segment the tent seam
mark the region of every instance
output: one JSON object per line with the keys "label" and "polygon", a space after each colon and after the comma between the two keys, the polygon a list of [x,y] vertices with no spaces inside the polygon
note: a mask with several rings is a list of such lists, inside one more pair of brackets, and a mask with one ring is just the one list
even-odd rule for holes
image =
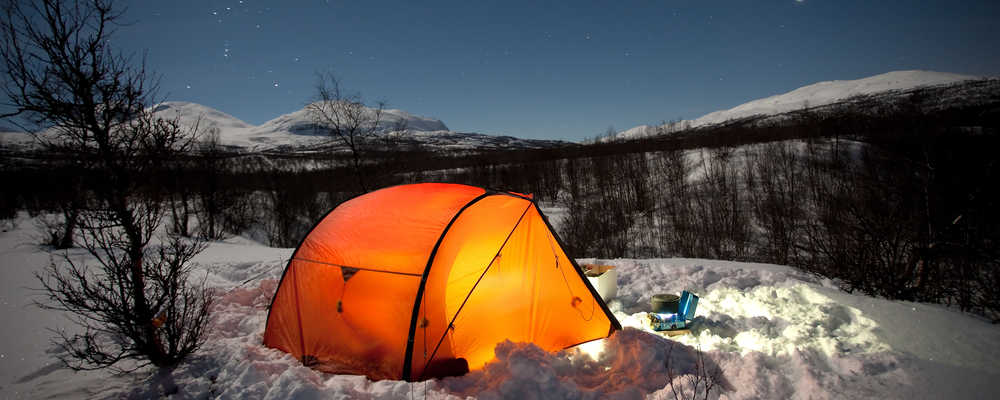
{"label": "tent seam", "polygon": [[487,197],[498,194],[490,190],[484,189],[484,193],[471,200],[459,209],[442,231],[430,254],[419,284],[417,293],[416,293],[406,345],[402,375],[403,379],[410,381],[412,369],[412,355],[414,344],[414,337],[416,330],[416,325],[424,290],[429,273],[440,245],[450,229],[464,211],[481,200]]}
{"label": "tent seam", "polygon": [[321,261],[303,258],[294,257],[290,260],[295,261],[307,262],[341,268],[348,268],[372,272],[393,274],[409,276],[416,277],[420,277],[421,274],[393,271],[384,270],[346,265],[324,262]]}
{"label": "tent seam", "polygon": [[443,333],[429,359],[425,362],[424,371],[438,351],[443,340],[447,335],[449,330],[453,325],[455,321],[461,312],[474,291],[485,275],[494,264],[500,254],[506,246],[513,234],[520,225],[528,211],[534,206],[534,202],[529,202],[528,206],[522,213],[498,250],[476,282],[472,287],[453,317],[446,327]]}

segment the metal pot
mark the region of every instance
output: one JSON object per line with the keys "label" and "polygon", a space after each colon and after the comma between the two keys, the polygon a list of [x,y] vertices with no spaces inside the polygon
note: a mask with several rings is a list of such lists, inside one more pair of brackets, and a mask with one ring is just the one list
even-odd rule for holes
{"label": "metal pot", "polygon": [[679,296],[672,294],[657,294],[652,297],[650,301],[651,309],[653,313],[662,314],[677,314],[680,299]]}

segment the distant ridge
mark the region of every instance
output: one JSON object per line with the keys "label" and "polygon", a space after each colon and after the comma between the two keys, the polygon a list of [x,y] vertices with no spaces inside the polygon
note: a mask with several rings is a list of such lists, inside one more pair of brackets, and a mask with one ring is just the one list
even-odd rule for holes
{"label": "distant ridge", "polygon": [[[751,101],[726,110],[715,111],[693,120],[684,120],[664,126],[666,132],[708,126],[748,117],[766,115],[775,115],[812,107],[827,105],[858,95],[868,95],[930,86],[949,85],[971,80],[982,79],[981,77],[941,72],[913,70],[891,72],[855,80],[843,80],[825,81],[801,87],[788,92]],[[621,139],[635,138],[656,134],[658,130],[646,124],[617,133],[615,137]]]}
{"label": "distant ridge", "polygon": [[[334,140],[316,129],[306,108],[274,118],[260,125],[252,125],[222,111],[196,103],[177,101],[168,101],[153,106],[152,111],[161,118],[179,121],[183,125],[190,127],[197,126],[199,132],[218,131],[219,143],[232,151],[245,152],[275,152],[284,153],[307,152],[335,152],[345,150],[340,141]],[[419,146],[426,150],[436,151],[551,148],[571,144],[564,141],[524,139],[514,137],[450,131],[442,120],[415,115],[399,109],[383,109],[377,135],[392,135],[394,142],[412,148]],[[19,130],[4,132],[0,129],[0,148],[29,151],[35,148],[37,143],[32,136]],[[375,110],[368,108],[367,112],[373,114]],[[41,135],[52,134],[44,131]],[[396,132],[402,127],[404,131]]]}

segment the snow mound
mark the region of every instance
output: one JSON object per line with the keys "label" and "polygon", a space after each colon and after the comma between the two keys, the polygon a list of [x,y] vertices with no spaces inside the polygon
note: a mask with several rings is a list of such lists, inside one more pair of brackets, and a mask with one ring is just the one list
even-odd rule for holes
{"label": "snow mound", "polygon": [[475,396],[481,399],[532,398],[544,399],[567,398],[591,399],[604,398],[639,398],[662,389],[668,382],[668,359],[675,379],[695,373],[697,357],[695,349],[631,328],[625,328],[604,341],[604,350],[596,360],[585,356],[578,350],[573,349],[553,354],[527,343],[500,343],[496,349],[496,361],[487,365],[483,370],[475,371],[461,377],[446,378],[438,382],[435,388],[461,396]]}
{"label": "snow mound", "polygon": [[[797,271],[778,266],[739,264],[728,266],[717,262],[710,268],[695,260],[690,264],[677,267],[678,260],[670,260],[673,268],[663,271],[663,264],[652,262],[627,262],[619,268],[627,278],[620,285],[623,292],[634,295],[612,300],[610,306],[623,326],[645,329],[646,312],[636,309],[647,309],[651,296],[659,292],[676,293],[686,289],[702,295],[696,317],[701,325],[697,336],[680,336],[673,339],[708,351],[717,350],[740,353],[761,352],[773,357],[803,350],[817,351],[828,356],[844,353],[854,354],[884,352],[892,349],[875,334],[879,326],[859,310],[839,303],[823,294],[823,290],[835,290],[829,281],[819,280]],[[634,280],[628,277],[666,277],[678,276],[669,283],[646,279]]]}

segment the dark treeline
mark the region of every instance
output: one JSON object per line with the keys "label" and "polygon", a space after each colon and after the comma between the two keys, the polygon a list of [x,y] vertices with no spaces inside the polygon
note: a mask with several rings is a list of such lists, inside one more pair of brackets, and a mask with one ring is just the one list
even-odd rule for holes
{"label": "dark treeline", "polygon": [[997,190],[997,111],[986,108],[930,115],[905,107],[887,107],[854,114],[846,108],[825,114],[802,114],[800,120],[778,127],[726,127],[727,135],[744,135],[733,144],[719,142],[699,148],[624,152],[563,162],[565,183],[562,202],[570,208],[562,230],[575,255],[606,258],[680,256],[764,262],[791,265],[838,280],[845,289],[898,299],[948,303],[996,319],[1000,316],[1000,249],[1000,215]]}
{"label": "dark treeline", "polygon": [[[579,257],[692,257],[761,262],[790,265],[837,280],[846,289],[897,299],[946,303],[996,319],[1000,316],[1000,214],[996,186],[1000,117],[996,98],[976,105],[928,111],[931,96],[918,90],[901,102],[862,96],[840,105],[802,111],[780,121],[740,121],[717,127],[627,141],[616,141],[543,149],[447,154],[409,145],[405,151],[372,150],[364,167],[368,188],[415,182],[455,182],[533,194],[543,202],[567,209],[557,226],[572,255]],[[229,232],[243,234],[273,246],[294,247],[324,213],[362,191],[343,156],[242,155],[209,146],[161,176],[149,177],[149,194],[169,199],[169,230],[184,235],[218,238]],[[66,160],[0,170],[8,189],[0,199],[0,212],[7,219],[23,208],[34,215],[56,213],[64,217],[46,222],[53,245],[72,228],[73,210],[87,203],[87,174]],[[280,159],[284,168],[260,167],[262,156],[266,163]]]}

